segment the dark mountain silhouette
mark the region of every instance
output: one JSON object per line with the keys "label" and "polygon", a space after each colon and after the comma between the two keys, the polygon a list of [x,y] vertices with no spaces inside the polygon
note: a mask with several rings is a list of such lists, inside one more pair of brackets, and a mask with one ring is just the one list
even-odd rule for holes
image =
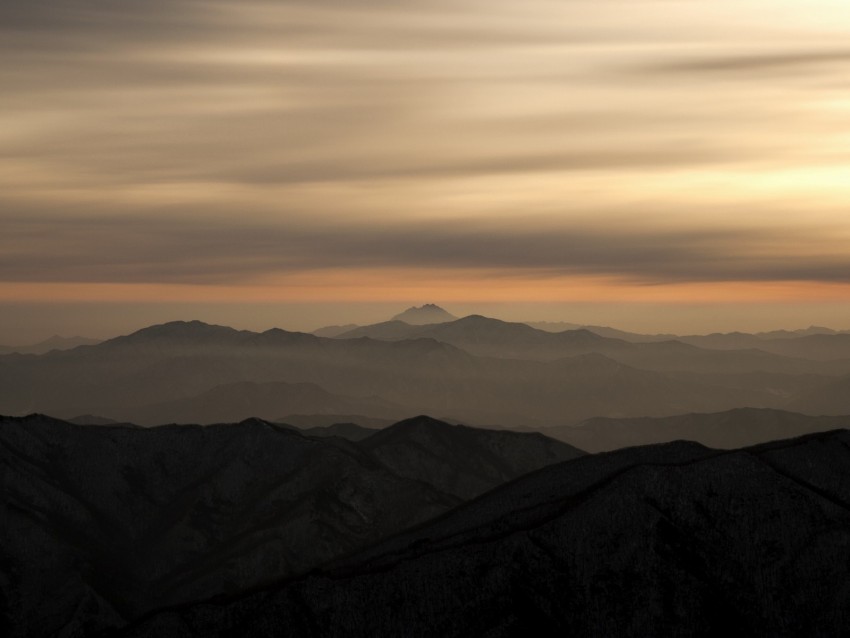
{"label": "dark mountain silhouette", "polygon": [[818,361],[840,361],[850,358],[850,334],[842,333],[821,333],[807,334],[805,330],[799,334],[793,333],[783,336],[769,338],[763,335],[742,333],[717,333],[706,335],[693,335],[677,337],[678,341],[702,348],[725,350],[755,349],[781,356]]}
{"label": "dark mountain silhouette", "polygon": [[338,437],[352,441],[361,441],[375,434],[377,430],[372,428],[367,428],[354,423],[346,422],[339,422],[328,426],[304,428],[298,428],[303,435],[313,437]]}
{"label": "dark mountain silhouette", "polygon": [[228,422],[237,422],[253,416],[268,420],[287,413],[314,413],[339,414],[362,413],[400,416],[404,410],[376,397],[370,398],[350,397],[332,394],[313,383],[291,383],[279,382],[257,383],[244,381],[215,387],[196,396],[163,403],[151,404],[128,412],[131,421],[145,425],[155,425],[169,422],[206,424]]}
{"label": "dark mountain silhouette", "polygon": [[558,322],[544,321],[525,321],[523,323],[536,329],[548,332],[561,332],[571,330],[583,329],[587,327],[586,325],[559,321]]}
{"label": "dark mountain silhouette", "polygon": [[708,349],[675,340],[638,343],[601,336],[587,329],[572,330],[556,333],[536,329],[524,323],[507,322],[477,315],[472,315],[455,321],[425,326],[412,326],[398,320],[360,327],[337,336],[340,340],[362,337],[393,341],[416,338],[430,338],[453,345],[475,355],[493,357],[538,360],[549,360],[592,353],[603,354],[625,364],[648,370],[729,373],[764,371],[799,374],[850,369],[850,362],[845,362],[834,367],[825,368],[807,360],[782,356],[755,349],[727,350]]}
{"label": "dark mountain silhouette", "polygon": [[827,430],[850,427],[850,416],[825,417],[813,416],[778,410],[741,408],[719,413],[701,414],[688,414],[657,418],[630,418],[626,419],[594,418],[572,427],[546,428],[545,434],[592,452],[600,452],[627,447],[681,440],[695,441],[710,447],[730,449]]}
{"label": "dark mountain silhouette", "polygon": [[[543,459],[548,464],[575,458],[584,454],[581,450],[565,444],[559,445],[552,439],[536,433],[498,432],[449,424],[424,416],[403,421],[376,433],[363,441],[362,447],[397,474],[412,479],[425,481],[444,492],[466,499],[471,498],[496,485],[539,468]],[[457,471],[458,466],[464,469],[462,474]]]}
{"label": "dark mountain silhouette", "polygon": [[65,420],[75,425],[92,426],[115,426],[138,427],[142,427],[134,423],[126,422],[121,422],[95,415],[82,415]]}
{"label": "dark mountain silhouette", "polygon": [[789,338],[793,338],[819,334],[847,334],[848,330],[836,330],[825,327],[814,325],[804,329],[788,330],[779,330],[756,333],[756,336],[767,339]]}
{"label": "dark mountain silhouette", "polygon": [[25,354],[43,354],[55,350],[67,350],[86,345],[94,345],[101,342],[100,340],[87,338],[78,336],[74,337],[63,337],[55,335],[45,340],[34,344],[19,346],[0,346],[0,354],[14,353]]}
{"label": "dark mountain silhouette", "polygon": [[[564,444],[538,435],[465,429],[423,418],[394,428],[392,441],[365,446],[334,436],[316,439],[289,428],[255,419],[232,425],[139,428],[116,426],[78,426],[38,414],[22,418],[0,417],[0,459],[3,469],[3,516],[0,522],[0,632],[6,636],[86,635],[111,626],[119,626],[153,608],[202,599],[300,573],[442,513],[463,502],[460,493],[470,497],[577,452]],[[439,465],[426,462],[400,474],[391,468],[403,468],[409,454],[408,429],[412,441],[433,440],[457,452]],[[442,484],[454,486],[454,495],[440,489]]]}
{"label": "dark mountain silhouette", "polygon": [[850,561],[850,433],[841,430],[736,451],[716,452],[692,443],[674,443],[586,457],[545,468],[493,491],[432,522],[397,536],[326,569],[249,594],[160,612],[125,630],[122,636],[277,636],[283,627],[288,635],[364,637],[398,635],[421,637],[502,636],[739,636],[780,637],[844,635],[850,623],[850,589],[847,585],[847,566]]}
{"label": "dark mountain silhouette", "polygon": [[418,338],[421,334],[429,331],[433,327],[429,324],[423,326],[410,324],[400,320],[392,320],[366,326],[360,326],[348,331],[336,335],[336,338],[345,339],[366,338],[393,341]]}
{"label": "dark mountain silhouette", "polygon": [[624,331],[602,326],[572,324],[561,322],[526,322],[529,326],[549,332],[560,332],[568,330],[584,329],[604,337],[614,338],[633,343],[648,343],[664,341],[677,341],[706,349],[735,350],[747,350],[756,349],[775,354],[790,357],[825,361],[850,358],[850,333],[846,331],[837,331],[827,328],[813,326],[809,328],[791,331],[784,330],[756,333],[733,332],[699,335],[643,334]]}
{"label": "dark mountain silhouette", "polygon": [[119,423],[114,420],[99,416],[86,414],[87,415],[81,415],[66,420],[76,425],[115,425]]}
{"label": "dark mountain silhouette", "polygon": [[440,323],[457,319],[456,317],[437,305],[431,304],[426,304],[419,307],[412,307],[392,317],[392,320],[416,325]]}
{"label": "dark mountain silhouette", "polygon": [[374,430],[381,429],[393,424],[394,420],[351,414],[291,414],[273,419],[276,422],[291,425],[303,430],[325,428],[336,424],[350,423],[365,429]]}
{"label": "dark mountain silhouette", "polygon": [[356,324],[346,324],[344,325],[338,325],[326,326],[315,330],[311,333],[317,336],[322,337],[332,338],[344,333],[360,327]]}
{"label": "dark mountain silhouette", "polygon": [[[0,412],[19,415],[39,411],[62,417],[93,414],[120,421],[135,421],[140,413],[156,405],[151,421],[200,420],[179,411],[192,405],[202,411],[205,400],[216,402],[214,387],[242,388],[246,394],[232,399],[248,407],[253,386],[233,384],[313,383],[337,398],[337,406],[304,406],[303,412],[359,413],[369,417],[387,418],[386,405],[400,406],[405,414],[430,413],[472,424],[496,423],[511,426],[538,426],[570,424],[596,416],[666,416],[691,412],[714,412],[744,406],[782,408],[790,401],[831,380],[825,375],[780,373],[783,368],[829,368],[833,364],[790,359],[761,352],[726,352],[705,350],[679,343],[631,344],[581,331],[550,334],[526,326],[472,316],[455,322],[410,328],[432,331],[433,336],[390,341],[369,338],[331,339],[274,329],[259,334],[191,321],[154,326],[98,345],[37,356],[16,354],[0,356]],[[472,351],[541,356],[541,360],[475,355],[442,339],[453,340]],[[363,404],[339,406],[344,397],[370,397],[371,413]],[[281,406],[271,419],[303,410]],[[552,352],[590,352],[562,358],[546,353]],[[771,371],[741,372],[749,367]]]}

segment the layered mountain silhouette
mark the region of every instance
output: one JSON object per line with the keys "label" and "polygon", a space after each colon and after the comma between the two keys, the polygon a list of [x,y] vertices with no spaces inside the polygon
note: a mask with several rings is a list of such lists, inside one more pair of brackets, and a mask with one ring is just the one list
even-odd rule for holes
{"label": "layered mountain silhouette", "polygon": [[[338,422],[325,426],[319,426],[304,428],[297,428],[303,435],[313,437],[338,437],[352,441],[360,441],[369,437],[375,434],[377,430],[374,428],[369,428],[350,422]],[[297,427],[283,423],[283,427]]]}
{"label": "layered mountain silhouette", "polygon": [[372,418],[397,418],[403,414],[430,413],[474,424],[497,424],[515,427],[571,424],[594,417],[668,416],[692,412],[715,412],[740,407],[784,408],[804,396],[816,397],[803,411],[818,414],[817,390],[834,382],[844,363],[789,358],[760,351],[707,350],[678,342],[639,344],[601,337],[587,330],[548,333],[518,324],[474,316],[451,322],[421,326],[395,322],[373,326],[368,330],[401,329],[416,333],[389,338],[351,335],[335,339],[274,329],[259,333],[194,322],[174,322],[152,327],[96,345],[39,355],[0,355],[0,412],[20,415],[38,411],[70,419],[84,413],[115,420],[145,423],[235,421],[259,414],[274,420],[290,414],[357,414]]}
{"label": "layered mountain silhouette", "polygon": [[589,456],[547,467],[492,491],[435,520],[381,542],[321,570],[251,592],[155,612],[119,633],[123,636],[277,636],[282,631],[294,636],[581,636],[709,636],[736,635],[780,637],[844,635],[850,623],[850,589],[847,585],[847,566],[850,562],[850,433],[844,429],[723,453],[692,443],[679,442]]}
{"label": "layered mountain silhouette", "polygon": [[0,354],[14,353],[25,354],[43,354],[55,350],[67,350],[86,345],[94,345],[101,342],[99,340],[76,336],[77,337],[63,337],[55,335],[45,340],[34,344],[19,346],[0,346]]}
{"label": "layered mountain silhouette", "polygon": [[458,318],[435,304],[426,304],[419,307],[411,307],[391,318],[395,321],[401,321],[410,324],[418,325],[440,323],[454,320]]}
{"label": "layered mountain silhouette", "polygon": [[[554,446],[552,439],[537,433],[499,432],[497,436],[493,432],[457,425],[452,425],[427,417],[418,417],[404,421],[382,430],[364,440],[361,447],[367,450],[381,462],[400,476],[426,482],[447,493],[466,499],[472,498],[492,487],[551,463],[577,457],[583,454],[578,449]],[[463,468],[463,474],[459,473],[457,468]]]}
{"label": "layered mountain silhouette", "polygon": [[315,330],[311,333],[320,337],[327,337],[332,338],[344,333],[348,332],[359,327],[357,324],[347,324],[343,325],[336,325],[326,326]]}
{"label": "layered mountain silhouette", "polygon": [[545,429],[547,435],[580,447],[590,452],[602,452],[621,448],[680,440],[694,441],[715,448],[736,448],[833,429],[850,427],[850,416],[813,416],[779,410],[740,408],[720,413],[702,414],[688,414],[657,418],[644,417],[615,419],[599,417],[588,420],[576,426],[568,426]]}
{"label": "layered mountain silhouette", "polygon": [[350,423],[366,429],[374,430],[383,428],[393,424],[393,420],[354,414],[291,414],[273,419],[277,422],[292,425],[300,429],[320,429],[343,423]]}
{"label": "layered mountain silhouette", "polygon": [[245,381],[218,386],[192,397],[167,402],[151,404],[125,412],[131,421],[145,425],[155,425],[169,422],[206,424],[238,421],[250,413],[267,420],[275,420],[282,414],[293,413],[319,414],[323,413],[331,415],[364,413],[381,416],[400,416],[404,412],[402,408],[376,397],[370,398],[347,397],[330,393],[313,383],[291,383],[279,382],[257,383]]}
{"label": "layered mountain silhouette", "polygon": [[[337,436],[309,437],[294,429],[256,419],[230,425],[141,428],[108,425],[78,426],[38,414],[20,418],[0,417],[0,457],[3,469],[3,517],[0,523],[0,632],[5,636],[89,635],[110,627],[118,627],[150,610],[246,589],[300,573],[448,511],[469,498],[548,464],[578,457],[581,451],[538,434],[521,434],[457,427],[422,417],[402,422],[383,432],[380,439],[357,444]],[[412,449],[420,450],[422,463],[409,464]]]}
{"label": "layered mountain silhouette", "polygon": [[[526,324],[502,321],[477,315],[473,315],[454,321],[417,327],[397,320],[356,328],[338,335],[339,340],[363,337],[393,341],[417,338],[430,338],[453,345],[475,355],[518,359],[549,360],[592,353],[602,354],[625,364],[649,370],[721,373],[738,373],[758,371],[780,372],[793,374],[844,371],[850,369],[850,361],[841,361],[839,356],[831,357],[838,360],[829,368],[801,356],[808,350],[806,342],[794,348],[788,345],[811,339],[850,339],[850,335],[820,335],[793,340],[778,340],[774,342],[788,350],[783,354],[776,354],[748,345],[740,349],[703,348],[680,340],[671,340],[636,343],[622,339],[602,336],[588,329],[569,330],[554,333],[536,329]],[[822,344],[812,349],[812,359],[824,359],[823,350],[828,347]]]}
{"label": "layered mountain silhouette", "polygon": [[844,375],[835,379],[831,379],[825,383],[818,385],[806,392],[802,393],[789,402],[789,408],[813,414],[840,415],[850,414],[850,375]]}

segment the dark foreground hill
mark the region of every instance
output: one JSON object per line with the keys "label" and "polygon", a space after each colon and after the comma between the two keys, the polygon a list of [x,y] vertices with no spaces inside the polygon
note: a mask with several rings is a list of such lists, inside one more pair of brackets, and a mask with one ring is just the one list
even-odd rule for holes
{"label": "dark foreground hill", "polygon": [[331,567],[257,592],[168,610],[152,615],[120,634],[127,637],[300,636],[320,637],[627,636],[846,636],[850,619],[850,432],[834,431],[732,452],[717,452],[692,443],[674,443],[585,457],[543,469],[491,492],[430,523],[393,538]]}
{"label": "dark foreground hill", "polygon": [[426,417],[416,417],[399,423],[380,431],[363,441],[361,446],[398,475],[426,482],[447,493],[466,499],[472,498],[495,486],[549,464],[578,457],[582,454],[579,449],[553,445],[553,440],[538,433],[523,433],[508,431],[496,432],[446,423]]}
{"label": "dark foreground hill", "polygon": [[[254,419],[233,425],[138,428],[126,426],[79,426],[38,415],[20,418],[0,417],[0,463],[3,485],[0,525],[0,636],[84,636],[108,627],[118,627],[152,609],[204,599],[298,574],[440,514],[523,473],[582,454],[570,446],[541,436],[455,427],[423,417],[393,426],[390,440],[362,446],[338,437],[311,438],[293,429]],[[418,445],[423,459],[435,459],[444,445],[458,452],[440,465],[425,461],[406,473],[404,459]]]}
{"label": "dark foreground hill", "polygon": [[680,440],[686,440],[698,442],[709,447],[729,449],[833,429],[850,427],[850,416],[813,416],[773,409],[740,408],[718,413],[695,413],[656,418],[645,417],[635,418],[592,418],[576,426],[564,426],[545,429],[546,435],[579,447],[589,452],[602,452],[621,448]]}

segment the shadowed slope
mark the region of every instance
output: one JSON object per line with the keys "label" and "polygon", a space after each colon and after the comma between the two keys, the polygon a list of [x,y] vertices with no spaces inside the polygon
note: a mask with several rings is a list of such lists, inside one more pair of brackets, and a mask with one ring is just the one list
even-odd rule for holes
{"label": "shadowed slope", "polygon": [[[151,609],[237,591],[304,571],[445,512],[473,496],[560,458],[554,451],[572,449],[540,435],[479,431],[472,437],[467,431],[424,417],[417,426],[420,436],[465,453],[437,465],[425,449],[421,464],[408,448],[388,445],[363,446],[333,436],[322,439],[304,436],[292,429],[255,419],[232,425],[141,428],[114,426],[78,426],[38,415],[21,418],[0,417],[0,459],[2,463],[4,516],[0,523],[0,627],[4,635],[32,637],[89,632],[120,625]],[[411,461],[414,471],[395,473]],[[441,488],[443,484],[453,486],[452,495]]]}
{"label": "shadowed slope", "polygon": [[774,637],[843,635],[850,620],[850,589],[847,585],[847,566],[850,562],[850,433],[841,430],[739,451],[718,453],[694,444],[676,443],[585,457],[541,470],[494,491],[440,518],[339,563],[332,571],[310,575],[255,594],[162,612],[126,631],[124,636],[274,636],[283,628],[292,636],[352,636],[403,635],[411,637],[492,636],[711,636],[740,635]]}
{"label": "shadowed slope", "polygon": [[153,607],[202,598],[297,573],[455,506],[461,501],[424,483],[399,477],[353,446],[321,441],[257,420],[226,426],[169,426],[151,429],[76,426],[41,416],[0,420],[6,515],[2,524],[2,563],[9,567],[3,588],[5,622],[15,636],[49,635],[68,624],[89,630],[120,623]]}
{"label": "shadowed slope", "polygon": [[575,458],[584,454],[581,450],[539,434],[488,430],[452,425],[424,416],[420,416],[403,421],[376,433],[361,442],[361,446],[400,476],[424,481],[447,493],[468,499],[511,479],[550,464]]}

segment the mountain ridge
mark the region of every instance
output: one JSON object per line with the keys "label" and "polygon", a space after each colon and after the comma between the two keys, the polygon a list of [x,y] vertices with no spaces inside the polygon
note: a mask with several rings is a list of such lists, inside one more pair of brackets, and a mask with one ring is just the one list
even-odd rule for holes
{"label": "mountain ridge", "polygon": [[[0,457],[4,470],[4,519],[0,527],[0,561],[4,566],[4,578],[0,580],[0,624],[9,636],[35,638],[63,631],[86,635],[121,625],[153,608],[204,599],[231,590],[240,590],[313,569],[320,564],[451,509],[468,498],[574,452],[569,446],[548,438],[542,447],[540,437],[482,430],[452,440],[465,454],[438,467],[420,465],[415,476],[402,476],[390,468],[404,465],[386,445],[379,454],[360,444],[334,436],[315,437],[291,427],[253,418],[234,424],[161,426],[143,429],[127,425],[76,425],[35,413],[20,418],[0,417]],[[509,441],[495,447],[527,449],[525,464],[508,465],[507,474],[471,472],[463,459],[480,457],[479,449],[493,453],[492,441]],[[425,424],[442,429],[442,435],[462,432],[432,419]],[[465,485],[464,497],[441,490],[441,485]]]}
{"label": "mountain ridge", "polygon": [[551,466],[512,481],[440,517],[338,561],[317,572],[242,595],[154,613],[119,634],[123,636],[219,636],[237,627],[256,636],[271,636],[276,626],[296,634],[332,636],[410,635],[420,637],[486,635],[648,636],[653,635],[716,636],[739,630],[754,636],[840,635],[850,619],[850,591],[846,587],[846,563],[850,556],[850,433],[842,429],[737,450],[715,451],[696,444],[677,442],[588,456]]}

